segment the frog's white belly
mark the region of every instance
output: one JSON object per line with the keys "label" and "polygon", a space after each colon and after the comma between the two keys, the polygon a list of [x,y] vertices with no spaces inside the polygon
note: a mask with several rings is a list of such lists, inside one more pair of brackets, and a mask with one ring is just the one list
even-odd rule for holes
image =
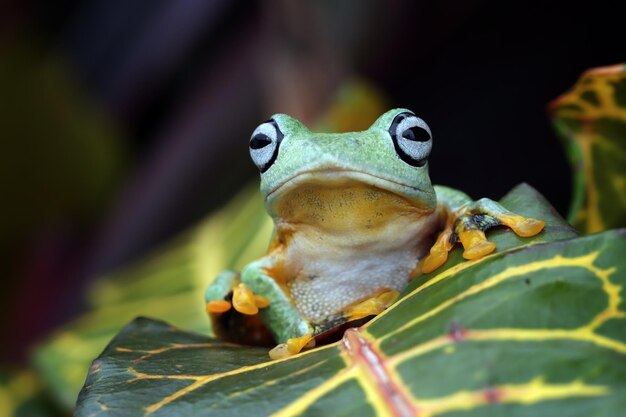
{"label": "frog's white belly", "polygon": [[293,301],[302,314],[315,323],[335,313],[339,313],[347,306],[370,297],[383,288],[401,291],[408,283],[410,274],[415,267],[419,256],[423,255],[432,238],[432,232],[436,229],[437,216],[427,216],[419,221],[407,223],[402,221],[388,227],[374,237],[370,235],[361,235],[356,231],[349,238],[312,233],[300,233],[294,236],[287,250],[286,257],[286,265],[294,274],[288,284]]}
{"label": "frog's white belly", "polygon": [[389,254],[357,259],[348,259],[342,262],[320,265],[310,262],[298,277],[290,283],[291,295],[296,305],[303,315],[314,322],[319,321],[339,311],[346,306],[367,298],[382,288],[392,289],[400,291],[407,285],[409,276],[417,261],[416,255],[407,251],[400,254]]}

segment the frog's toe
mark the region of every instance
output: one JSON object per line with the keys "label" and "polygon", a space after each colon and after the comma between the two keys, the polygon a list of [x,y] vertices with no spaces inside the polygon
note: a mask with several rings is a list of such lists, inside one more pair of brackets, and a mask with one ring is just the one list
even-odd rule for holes
{"label": "frog's toe", "polygon": [[358,320],[358,319],[373,315],[377,315],[381,313],[395,301],[399,295],[399,292],[394,290],[386,290],[386,291],[367,299],[357,304],[350,307],[344,314],[348,321]]}
{"label": "frog's toe", "polygon": [[470,260],[478,259],[492,252],[496,249],[496,244],[487,240],[485,234],[480,230],[475,229],[471,230],[467,230],[459,231],[458,236],[464,248],[463,258]]}
{"label": "frog's toe", "polygon": [[233,304],[234,309],[243,314],[250,315],[258,314],[259,308],[264,308],[269,306],[269,300],[266,298],[255,294],[243,283],[239,283],[233,290],[232,304]]}
{"label": "frog's toe", "polygon": [[287,358],[288,357],[293,356],[299,353],[306,347],[314,347],[315,338],[313,338],[313,334],[308,334],[302,337],[292,338],[288,339],[286,343],[282,343],[270,350],[269,354],[270,358],[274,360]]}
{"label": "frog's toe", "polygon": [[421,268],[421,273],[427,273],[431,272],[435,270],[445,263],[448,257],[448,250],[439,250],[433,247],[430,252],[428,256],[425,258]]}
{"label": "frog's toe", "polygon": [[206,305],[206,309],[209,314],[214,313],[223,313],[228,311],[231,307],[232,306],[230,302],[225,300],[212,300],[214,301],[209,301]]}
{"label": "frog's toe", "polygon": [[431,248],[429,253],[424,260],[421,267],[421,273],[428,273],[435,270],[445,263],[448,258],[448,254],[454,245],[451,242],[451,238],[453,234],[454,221],[452,217],[450,217],[446,224],[443,231],[439,235],[435,243]]}
{"label": "frog's toe", "polygon": [[492,242],[486,240],[484,241],[478,242],[469,248],[465,249],[463,253],[463,257],[468,260],[472,260],[481,258],[493,252],[496,248],[496,244]]}
{"label": "frog's toe", "polygon": [[539,220],[531,218],[526,218],[522,216],[512,215],[506,215],[498,219],[505,225],[509,227],[518,235],[522,237],[530,237],[535,235],[541,232],[545,225],[544,221]]}

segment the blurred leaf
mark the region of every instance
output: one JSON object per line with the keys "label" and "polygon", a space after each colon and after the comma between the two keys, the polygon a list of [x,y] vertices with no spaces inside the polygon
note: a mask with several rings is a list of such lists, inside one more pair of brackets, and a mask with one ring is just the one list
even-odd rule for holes
{"label": "blurred leaf", "polygon": [[126,144],[118,131],[95,104],[87,99],[88,94],[76,86],[75,76],[60,58],[46,54],[33,42],[21,40],[8,48],[3,48],[0,57],[0,89],[2,96],[0,103],[0,124],[4,138],[0,155],[0,179],[4,198],[14,204],[4,205],[0,222],[0,238],[10,240],[30,229],[36,230],[42,223],[64,219],[69,216],[88,217],[101,210],[118,183],[126,160]]}
{"label": "blurred leaf", "polygon": [[60,57],[43,51],[43,46],[17,35],[13,42],[3,44],[0,50],[0,125],[3,139],[0,154],[0,186],[4,203],[0,207],[0,272],[4,279],[0,280],[0,338],[11,338],[15,343],[0,345],[0,355],[6,363],[21,359],[27,344],[34,342],[35,334],[47,329],[74,307],[75,294],[67,288],[78,290],[74,278],[81,262],[85,244],[85,231],[95,217],[104,210],[124,171],[127,155],[126,144],[119,132],[80,88],[74,75]]}
{"label": "blurred leaf", "polygon": [[626,226],[626,68],[623,64],[590,70],[584,73],[572,89],[551,103],[550,110],[555,128],[564,143],[574,171],[574,197],[570,210],[569,221],[586,234],[614,228]]}
{"label": "blurred leaf", "polygon": [[389,108],[383,94],[373,84],[361,79],[355,78],[343,84],[337,92],[334,103],[330,106],[326,113],[317,124],[316,127],[319,131],[340,132],[351,132],[365,130],[382,114],[388,110]]}
{"label": "blurred leaf", "polygon": [[271,219],[265,213],[256,188],[244,190],[226,206],[198,227],[187,233],[148,259],[122,271],[100,279],[89,293],[89,299],[93,307],[90,311],[57,332],[50,340],[36,349],[34,358],[35,366],[49,385],[54,396],[70,410],[73,406],[91,361],[127,322],[138,315],[147,315],[166,320],[177,326],[204,333],[212,334],[202,300],[205,288],[225,268],[241,268],[250,260],[262,255],[267,246],[272,227]]}
{"label": "blurred leaf", "polygon": [[503,230],[492,236],[501,250],[476,262],[455,263],[457,253],[448,267],[430,274],[424,284],[412,287],[399,302],[358,330],[348,330],[341,342],[315,349],[287,360],[268,361],[266,349],[243,347],[180,331],[163,323],[141,318],[128,325],[93,364],[77,405],[76,416],[157,415],[380,415],[529,416],[533,415],[617,416],[626,405],[626,315],[622,309],[620,291],[626,284],[626,230],[613,231],[578,238],[541,198],[529,200],[536,192],[525,185],[512,191],[503,202],[522,214],[545,213],[549,227],[536,239],[510,239],[513,233]]}
{"label": "blurred leaf", "polygon": [[22,370],[16,372],[0,373],[0,416],[13,417],[30,417],[34,416],[43,417],[52,417],[61,415],[50,403],[49,399],[45,395],[43,387],[34,372],[27,370]]}

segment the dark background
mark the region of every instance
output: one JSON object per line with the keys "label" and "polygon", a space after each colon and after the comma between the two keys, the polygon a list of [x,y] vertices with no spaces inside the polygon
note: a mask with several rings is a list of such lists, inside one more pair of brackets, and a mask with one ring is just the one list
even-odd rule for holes
{"label": "dark background", "polygon": [[0,18],[0,125],[3,150],[0,154],[0,176],[3,193],[0,217],[0,340],[13,340],[2,344],[0,365],[22,360],[29,345],[82,309],[82,291],[93,278],[136,259],[207,215],[258,175],[248,159],[247,140],[254,127],[274,112],[287,112],[312,125],[328,106],[338,88],[354,77],[364,80],[384,94],[390,107],[409,107],[427,121],[433,131],[436,145],[430,161],[432,182],[457,187],[475,197],[498,198],[518,182],[528,182],[541,192],[565,215],[570,200],[570,174],[564,153],[548,121],[545,104],[568,89],[585,69],[623,62],[625,37],[617,2],[508,2],[489,0],[451,1],[240,1],[68,0],[65,1],[4,1]]}

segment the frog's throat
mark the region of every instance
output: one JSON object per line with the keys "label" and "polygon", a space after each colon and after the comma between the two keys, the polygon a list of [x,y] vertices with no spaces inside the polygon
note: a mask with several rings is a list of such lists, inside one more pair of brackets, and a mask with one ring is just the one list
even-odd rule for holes
{"label": "frog's throat", "polygon": [[[425,189],[392,180],[367,173],[353,170],[335,169],[327,169],[323,170],[315,170],[300,172],[283,181],[273,188],[269,192],[265,198],[267,207],[270,207],[274,205],[280,196],[285,194],[304,185],[315,184],[325,184],[327,185],[351,182],[360,183],[391,192],[405,198],[413,203],[417,207],[422,207],[430,211],[434,210],[435,200],[434,196],[435,192],[433,188]],[[434,204],[429,204],[430,200]]]}

